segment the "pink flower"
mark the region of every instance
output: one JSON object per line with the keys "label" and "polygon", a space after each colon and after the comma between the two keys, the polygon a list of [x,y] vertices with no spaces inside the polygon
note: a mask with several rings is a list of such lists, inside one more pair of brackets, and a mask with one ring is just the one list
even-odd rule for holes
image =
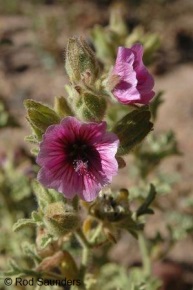
{"label": "pink flower", "polygon": [[118,82],[112,91],[112,92],[119,101],[124,104],[134,104],[132,103],[148,104],[155,94],[152,90],[154,85],[154,81],[152,77],[144,65],[142,60],[143,54],[143,46],[140,44],[134,44],[131,48],[119,47],[116,62],[112,74],[114,76],[118,76]]}
{"label": "pink flower", "polygon": [[116,175],[118,170],[118,165],[115,156],[119,143],[117,136],[113,133],[106,132],[106,122],[94,123],[84,123],[79,121],[74,117],[68,117],[63,119],[60,124],[48,126],[48,128],[43,136],[43,140],[40,144],[40,151],[37,158],[37,162],[41,167],[41,168],[38,174],[38,179],[45,187],[55,189],[63,194],[68,198],[73,198],[76,194],[88,202],[94,200],[103,186],[107,184],[112,180],[112,176]]}

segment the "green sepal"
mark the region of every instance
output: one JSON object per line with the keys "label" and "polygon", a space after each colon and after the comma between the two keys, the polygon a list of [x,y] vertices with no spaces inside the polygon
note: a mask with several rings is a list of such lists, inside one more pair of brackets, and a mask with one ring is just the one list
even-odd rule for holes
{"label": "green sepal", "polygon": [[84,121],[101,121],[103,118],[107,107],[106,102],[103,96],[98,96],[91,92],[84,92],[80,97],[75,106],[77,109],[77,113],[78,117]]}
{"label": "green sepal", "polygon": [[77,212],[72,207],[67,204],[65,204],[61,201],[51,203],[47,205],[44,211],[44,222],[48,231],[51,235],[59,237],[69,233],[75,230],[79,225],[80,217],[79,217]]}
{"label": "green sepal", "polygon": [[42,137],[42,131],[38,128],[35,126],[34,125],[31,121],[28,116],[26,118],[30,125],[32,129],[34,137],[36,138],[33,138],[38,140],[36,141],[41,141]]}
{"label": "green sepal", "polygon": [[54,108],[58,115],[62,118],[66,117],[67,116],[72,116],[74,115],[70,106],[66,99],[62,96],[58,96],[60,97],[55,97]]}
{"label": "green sepal", "polygon": [[27,119],[32,127],[33,130],[40,140],[41,135],[44,133],[48,126],[53,125],[51,124],[56,124],[60,122],[60,119],[56,112],[47,106],[33,100],[29,99],[24,101],[24,104],[27,110]]}

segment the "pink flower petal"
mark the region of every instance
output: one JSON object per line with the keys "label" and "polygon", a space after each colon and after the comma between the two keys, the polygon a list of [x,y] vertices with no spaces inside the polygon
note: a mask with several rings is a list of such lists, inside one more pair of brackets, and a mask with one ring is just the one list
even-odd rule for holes
{"label": "pink flower petal", "polygon": [[119,82],[112,91],[112,92],[119,102],[126,104],[131,104],[135,103],[148,104],[155,94],[152,90],[154,85],[154,81],[153,78],[143,63],[143,46],[140,44],[136,44],[129,48],[119,47],[118,50],[117,57],[114,68],[113,67],[112,74],[118,76],[119,76]]}
{"label": "pink flower petal", "polygon": [[41,167],[37,178],[45,187],[54,189],[64,194],[64,196],[71,199],[77,194],[83,199],[87,201],[91,201],[95,199],[102,187],[111,181],[113,176],[117,174],[118,166],[115,156],[119,143],[117,136],[114,133],[106,132],[106,122],[96,123],[84,123],[79,121],[73,117],[68,117],[63,119],[60,124],[50,126],[43,135],[43,139],[40,145],[40,151],[37,158],[37,162]]}

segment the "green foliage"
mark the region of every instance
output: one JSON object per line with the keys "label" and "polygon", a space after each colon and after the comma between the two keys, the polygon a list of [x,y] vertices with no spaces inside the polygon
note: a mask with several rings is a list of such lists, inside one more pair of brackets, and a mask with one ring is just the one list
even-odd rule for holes
{"label": "green foliage", "polygon": [[136,164],[142,178],[146,178],[149,173],[159,165],[162,160],[168,157],[175,155],[181,155],[180,151],[179,151],[175,135],[172,131],[168,131],[168,132],[157,135],[152,134],[148,136],[145,143],[142,146],[138,147],[134,153],[135,157]]}
{"label": "green foliage", "polygon": [[91,37],[95,47],[98,58],[106,65],[106,68],[113,64],[116,56],[117,47],[119,46],[130,47],[134,44],[138,42],[142,43],[144,48],[144,61],[146,65],[152,64],[154,58],[154,54],[160,46],[160,41],[158,35],[153,33],[146,33],[142,27],[138,26],[131,32],[128,31],[126,23],[123,16],[124,12],[124,8],[118,3],[113,6],[112,7],[110,15],[110,23],[105,28],[99,25],[95,25],[93,29],[92,27],[91,33]]}
{"label": "green foliage", "polygon": [[76,103],[77,105],[76,111],[78,116],[81,120],[88,121],[99,121],[103,119],[106,109],[106,102],[103,96],[98,95],[100,96],[94,94],[93,92],[86,91],[82,93],[78,102]]}
{"label": "green foliage", "polygon": [[[131,181],[136,184],[128,190],[124,188],[118,191],[104,188],[97,199],[90,203],[79,202],[75,199],[68,201],[58,192],[52,189],[46,189],[36,181],[31,182],[20,168],[12,162],[5,163],[0,171],[1,210],[2,236],[0,243],[1,251],[8,256],[12,256],[16,259],[10,262],[10,270],[4,273],[5,276],[40,277],[47,277],[61,280],[74,274],[76,279],[80,278],[84,283],[81,289],[94,290],[100,289],[109,290],[121,289],[142,290],[158,290],[161,286],[161,282],[152,275],[151,265],[154,258],[164,257],[173,245],[193,231],[192,207],[192,200],[185,197],[183,201],[188,207],[189,212],[179,209],[174,211],[170,203],[170,197],[167,193],[172,194],[174,180],[169,176],[158,174],[159,165],[165,159],[174,155],[180,155],[174,132],[168,132],[157,135],[149,134],[153,127],[151,120],[156,120],[160,106],[163,101],[161,91],[156,95],[149,107],[125,106],[113,102],[111,93],[107,89],[109,65],[113,65],[118,45],[130,46],[134,43],[140,41],[145,47],[144,60],[146,64],[152,64],[154,57],[154,53],[160,45],[158,37],[153,34],[147,34],[141,27],[137,27],[128,35],[127,27],[120,10],[113,8],[110,19],[110,24],[106,27],[97,26],[92,30],[91,34],[97,53],[104,66],[104,71],[89,46],[82,38],[71,38],[67,44],[66,61],[65,66],[71,82],[66,88],[68,97],[55,97],[54,109],[33,100],[26,100],[27,117],[32,129],[32,135],[28,136],[25,140],[38,145],[46,129],[51,125],[60,123],[61,118],[68,116],[77,116],[84,121],[101,121],[104,115],[110,129],[119,136],[120,144],[118,155],[123,155],[132,152],[134,163],[130,162],[129,167],[136,172],[136,180]],[[132,266],[128,270],[120,265],[107,262],[110,246],[119,241],[120,235],[124,230],[137,239],[140,247],[143,265],[137,268]],[[153,238],[149,239],[143,231],[148,215],[154,213],[155,209],[163,211],[167,230],[166,237],[158,231]],[[53,55],[57,54],[58,23],[56,18],[46,19],[46,27],[50,27],[53,43],[44,39],[44,44],[41,48]],[[3,104],[0,108],[1,115],[0,122],[4,128],[9,122],[10,118]],[[90,257],[94,250],[103,245],[100,259]],[[164,207],[159,199],[164,196],[167,200],[168,207]],[[33,153],[37,155],[39,147],[33,148]],[[31,192],[35,193],[37,205],[34,204],[34,199]],[[10,233],[12,228],[18,235]],[[141,235],[145,241],[141,244]],[[78,259],[82,253],[82,260]],[[45,287],[50,290],[55,288]],[[77,259],[76,263],[72,255]],[[25,228],[25,231],[19,230]]]}
{"label": "green foliage", "polygon": [[36,224],[36,222],[34,220],[30,219],[19,219],[13,226],[13,231],[17,231],[24,227],[32,226]]}
{"label": "green foliage", "polygon": [[120,141],[120,146],[117,153],[119,155],[124,155],[128,153],[137,145],[142,142],[142,141],[152,129],[154,125],[150,122],[151,114],[150,116],[150,112],[147,107],[142,107],[135,110],[134,110],[126,115],[121,120],[117,122],[112,130],[118,137]]}
{"label": "green foliage", "polygon": [[48,126],[52,125],[53,124],[57,124],[60,120],[59,116],[57,115],[55,111],[50,108],[49,107],[42,104],[33,100],[25,100],[24,104],[27,110],[27,119],[32,127],[33,130],[37,137],[38,138],[44,133]]}
{"label": "green foliage", "polygon": [[188,233],[192,235],[193,231],[193,217],[191,213],[190,214],[177,211],[173,210],[175,211],[170,212],[167,217],[168,221],[168,228],[170,235],[171,238],[174,243],[183,239],[187,237]]}
{"label": "green foliage", "polygon": [[59,97],[55,97],[55,101],[54,106],[56,113],[62,118],[66,117],[67,116],[73,116],[73,113],[69,104],[68,103],[67,99],[61,96]]}
{"label": "green foliage", "polygon": [[94,288],[87,288],[90,290],[94,290],[98,288],[98,289],[102,287],[105,290],[111,290],[118,289],[125,290],[123,289],[140,290],[157,290],[159,289],[161,284],[159,280],[153,277],[147,279],[144,275],[142,269],[133,267],[127,272],[125,268],[119,265],[111,263],[110,263],[103,266],[100,271],[99,277]]}
{"label": "green foliage", "polygon": [[152,214],[155,212],[150,208],[149,207],[154,200],[156,196],[156,192],[155,188],[153,184],[150,185],[150,190],[148,195],[146,199],[143,204],[139,207],[137,211],[137,215],[138,217],[145,214]]}

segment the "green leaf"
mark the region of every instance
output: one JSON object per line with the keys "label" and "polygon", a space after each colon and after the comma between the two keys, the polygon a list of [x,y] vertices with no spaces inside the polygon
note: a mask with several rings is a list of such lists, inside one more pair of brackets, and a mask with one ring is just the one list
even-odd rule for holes
{"label": "green leaf", "polygon": [[138,217],[145,214],[152,214],[154,213],[152,209],[149,208],[149,207],[154,200],[156,196],[157,193],[155,188],[153,184],[150,184],[150,190],[148,195],[146,199],[142,205],[138,208],[137,213],[137,217]]}
{"label": "green leaf", "polygon": [[31,216],[35,223],[36,222],[42,222],[42,218],[41,214],[36,211],[33,211],[31,214]]}
{"label": "green leaf", "polygon": [[31,134],[33,135],[30,135],[25,137],[25,141],[32,143],[33,143],[37,144],[38,142],[38,141],[35,135]]}
{"label": "green leaf", "polygon": [[32,127],[33,130],[38,129],[41,132],[38,132],[35,131],[36,135],[40,135],[40,133],[44,133],[48,126],[53,125],[51,124],[56,124],[60,122],[60,119],[56,112],[47,106],[33,100],[29,99],[24,101],[24,104],[27,110],[28,116],[27,114],[27,119]]}
{"label": "green leaf", "polygon": [[31,243],[24,241],[26,242],[22,243],[22,247],[24,254],[31,258],[32,261],[36,264],[40,262],[41,262],[42,259],[37,255],[36,248],[35,244],[31,244]]}
{"label": "green leaf", "polygon": [[116,123],[113,129],[112,130],[118,137],[120,141],[120,146],[117,153],[118,156],[126,154],[130,151],[137,145],[142,142],[142,141],[152,129],[153,125],[150,121],[151,115],[149,110],[147,106],[145,106],[140,108],[129,113]]}
{"label": "green leaf", "polygon": [[24,227],[28,226],[32,226],[36,225],[36,222],[34,220],[30,219],[19,219],[13,226],[13,231],[17,231]]}
{"label": "green leaf", "polygon": [[69,104],[66,99],[62,96],[58,97],[55,97],[55,101],[54,106],[55,110],[61,118],[63,118],[67,116],[72,116],[74,115]]}

